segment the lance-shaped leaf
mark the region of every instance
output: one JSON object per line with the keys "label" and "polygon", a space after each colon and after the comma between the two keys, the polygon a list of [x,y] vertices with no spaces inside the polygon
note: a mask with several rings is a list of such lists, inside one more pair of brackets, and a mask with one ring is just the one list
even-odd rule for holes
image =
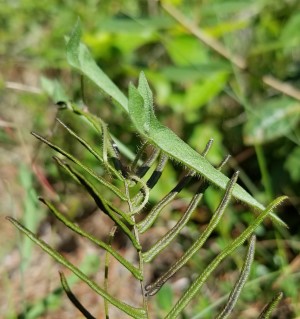
{"label": "lance-shaped leaf", "polygon": [[104,249],[108,252],[114,257],[125,267],[138,279],[142,281],[143,277],[138,269],[125,259],[116,251],[109,245],[106,244],[102,241],[81,229],[81,228],[71,221],[54,207],[50,202],[42,198],[38,199],[45,204],[50,210],[62,223],[75,232],[91,241],[95,244]]}
{"label": "lance-shaped leaf", "polygon": [[187,263],[190,259],[202,246],[206,241],[209,236],[218,224],[226,209],[230,201],[232,193],[233,188],[237,180],[239,172],[238,171],[233,174],[231,179],[228,184],[225,194],[216,211],[211,219],[210,223],[200,237],[194,243],[184,254],[181,258],[180,258],[160,277],[152,284],[146,286],[147,294],[152,295],[156,294],[165,282]]}
{"label": "lance-shaped leaf", "polygon": [[[129,101],[124,95],[99,67],[96,64],[86,46],[80,43],[81,30],[79,21],[78,21],[67,44],[67,56],[70,64],[79,70],[96,84],[105,94],[109,96],[129,114],[130,118],[137,130],[146,141],[156,146],[171,158],[188,167],[207,180],[221,189],[225,190],[228,181],[228,177],[218,171],[206,160],[202,157],[168,128],[161,124],[157,119],[153,110],[153,101],[152,94],[146,79],[142,72],[140,76],[138,90],[131,84],[129,88]],[[250,194],[237,184],[233,192],[233,196],[254,209],[262,211],[265,207],[254,199]],[[283,226],[286,226],[284,222],[274,214],[270,214],[272,220]]]}
{"label": "lance-shaped leaf", "polygon": [[109,294],[92,280],[87,277],[84,273],[59,253],[42,240],[37,237],[29,230],[23,226],[16,220],[10,217],[6,217],[10,222],[27,236],[34,242],[38,245],[52,257],[57,261],[69,269],[92,289],[98,294],[104,298],[113,305],[135,319],[147,319],[147,316],[145,310],[141,308],[137,308],[120,301],[114,297]]}
{"label": "lance-shaped leaf", "polygon": [[[128,104],[129,114],[132,121],[140,135],[149,143],[160,149],[172,159],[184,165],[206,180],[219,188],[225,190],[229,181],[228,177],[214,167],[203,157],[177,136],[172,130],[160,123],[156,117],[149,99],[150,93],[145,94],[141,89],[137,89],[132,83],[129,87],[129,99]],[[236,184],[233,190],[233,196],[253,209],[261,211],[264,210],[264,206],[261,204],[254,198],[243,188],[240,185]],[[145,90],[151,91],[144,74],[141,72],[139,80],[139,87],[148,88]],[[272,213],[270,215],[274,221],[281,225],[286,225],[279,217]]]}
{"label": "lance-shaped leaf", "polygon": [[244,243],[255,230],[271,212],[287,198],[286,196],[281,196],[269,204],[266,209],[257,216],[253,223],[246,228],[243,233],[239,236],[220,253],[208,266],[201,275],[197,278],[193,282],[189,289],[185,292],[165,318],[166,319],[173,319],[177,317],[183,310],[191,300],[199,291],[202,286],[210,275],[217,267],[224,258],[229,255],[238,247]]}
{"label": "lance-shaped leaf", "polygon": [[95,317],[91,315],[89,311],[85,308],[73,293],[70,288],[66,279],[63,273],[61,271],[60,274],[60,279],[63,289],[65,292],[69,299],[76,308],[82,313],[85,318],[90,319],[96,319]]}
{"label": "lance-shaped leaf", "polygon": [[116,103],[122,107],[126,112],[128,108],[127,106],[128,102],[126,97],[114,83],[110,79],[99,67],[94,60],[86,46],[84,44],[80,43],[81,33],[80,21],[78,20],[74,28],[67,44],[67,58],[70,65],[77,69],[88,78],[96,85],[100,88],[103,93],[110,98]]}
{"label": "lance-shaped leaf", "polygon": [[111,184],[103,178],[97,174],[91,169],[86,166],[81,162],[73,156],[56,145],[52,143],[48,140],[45,138],[34,132],[31,132],[31,134],[58,152],[63,155],[70,160],[75,163],[92,176],[100,183],[108,188],[121,199],[123,200],[127,200],[126,196],[121,192],[120,192],[118,188]]}
{"label": "lance-shaped leaf", "polygon": [[226,319],[231,313],[236,303],[245,284],[249,275],[254,256],[255,248],[255,241],[256,239],[254,235],[251,236],[249,245],[245,261],[239,277],[233,288],[225,305],[225,306],[220,313],[216,318],[217,319]]}

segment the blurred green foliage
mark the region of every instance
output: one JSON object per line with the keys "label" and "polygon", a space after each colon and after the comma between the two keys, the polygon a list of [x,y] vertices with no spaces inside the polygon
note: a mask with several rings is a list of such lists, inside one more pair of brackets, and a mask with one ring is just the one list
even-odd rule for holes
{"label": "blurred green foliage", "polygon": [[[144,71],[153,89],[158,117],[182,138],[200,152],[210,137],[216,139],[208,158],[215,164],[229,152],[235,159],[231,164],[234,169],[240,169],[242,182],[263,201],[267,201],[266,186],[261,175],[266,174],[274,196],[284,194],[290,196],[290,205],[281,216],[290,226],[291,240],[299,240],[298,228],[300,208],[299,192],[300,182],[300,101],[287,95],[286,87],[282,84],[278,90],[265,84],[262,80],[264,76],[271,75],[282,83],[292,85],[299,94],[300,74],[300,3],[296,0],[229,0],[208,0],[204,1],[170,0],[162,3],[173,5],[199,28],[224,46],[228,50],[246,61],[247,69],[241,70],[200,41],[162,8],[158,2],[126,0],[49,1],[16,0],[2,2],[0,10],[0,34],[1,80],[0,93],[3,98],[0,102],[0,120],[15,122],[15,110],[30,114],[24,122],[39,131],[46,131],[52,126],[56,110],[50,100],[56,101],[67,97],[72,100],[82,100],[81,83],[79,75],[72,71],[66,62],[64,37],[68,35],[79,15],[84,29],[83,40],[103,70],[126,92],[129,82],[136,80],[140,71]],[[84,82],[84,100],[91,110],[102,117],[109,123],[113,133],[134,152],[138,143],[118,110],[112,108],[108,100],[103,98],[90,82]],[[45,162],[47,178],[61,190],[65,187],[59,183],[61,175],[54,167],[49,156],[43,152],[38,154],[41,162]],[[98,142],[96,134],[85,128],[68,114],[61,113],[64,120],[91,140]],[[278,267],[286,268],[290,261],[299,251],[294,246],[284,260],[270,261],[266,266],[271,274]],[[226,241],[238,221],[232,210],[220,231]],[[59,129],[56,139],[77,154],[86,155]],[[0,138],[1,147],[8,149],[15,143],[15,139],[1,125]],[[41,89],[40,94],[32,94],[30,90],[16,91],[10,88],[10,82],[22,84]],[[208,211],[213,211],[218,194],[211,189],[205,197]],[[63,196],[77,214],[78,190],[73,196]],[[152,194],[153,201],[163,192],[172,187],[159,184]],[[170,181],[176,180],[176,167],[170,165],[165,172]],[[171,292],[167,291],[159,306],[162,310],[172,297]],[[257,160],[257,146],[261,147],[265,170],[260,166]],[[267,227],[262,232],[267,239],[275,237],[273,231]],[[287,291],[295,286],[291,279],[285,281]],[[206,295],[201,302],[209,305],[210,298]],[[245,221],[250,218],[243,210],[241,216]],[[253,300],[258,296],[255,291],[247,300]],[[300,314],[299,306],[294,306],[294,313]],[[291,295],[296,304],[297,295],[294,291]],[[93,165],[93,158],[86,158],[88,164]]]}

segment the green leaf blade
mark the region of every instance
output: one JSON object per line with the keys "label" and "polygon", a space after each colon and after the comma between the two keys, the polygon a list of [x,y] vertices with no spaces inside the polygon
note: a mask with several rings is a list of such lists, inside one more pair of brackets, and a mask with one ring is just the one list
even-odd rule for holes
{"label": "green leaf blade", "polygon": [[244,140],[247,145],[263,144],[283,136],[287,134],[299,123],[300,117],[300,103],[288,97],[281,97],[279,98],[275,98],[260,105],[256,108],[252,114],[249,114],[249,118],[244,128]]}
{"label": "green leaf blade", "polygon": [[66,52],[67,50],[67,59],[70,65],[77,69],[84,75],[92,81],[95,85],[99,87],[104,94],[110,98],[117,104],[123,108],[127,112],[129,108],[127,107],[128,101],[126,97],[114,83],[110,79],[99,67],[94,60],[91,55],[88,49],[84,44],[80,43],[81,34],[81,30],[80,21],[78,20],[75,26],[67,43]]}

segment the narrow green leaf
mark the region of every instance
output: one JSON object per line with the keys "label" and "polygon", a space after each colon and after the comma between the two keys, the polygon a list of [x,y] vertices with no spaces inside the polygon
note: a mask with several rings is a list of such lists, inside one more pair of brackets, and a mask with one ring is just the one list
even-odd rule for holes
{"label": "narrow green leaf", "polygon": [[[104,155],[102,158],[100,155],[89,143],[79,136],[64,123],[61,120],[57,119],[58,122],[73,136],[99,161],[111,172],[115,173],[114,174],[119,180],[124,181],[124,177],[108,162],[107,158],[104,159]],[[103,148],[108,146],[104,145],[103,144]]]}
{"label": "narrow green leaf", "polygon": [[69,269],[83,281],[92,289],[98,294],[104,298],[113,305],[124,312],[136,319],[145,319],[147,318],[145,310],[141,308],[136,308],[118,300],[106,292],[99,286],[93,281],[90,279],[75,266],[67,260],[67,259],[57,252],[46,243],[37,237],[29,230],[23,226],[16,220],[10,217],[6,217],[10,222],[27,236],[34,242],[38,245],[45,251],[53,258],[60,263]]}
{"label": "narrow green leaf", "polygon": [[[130,230],[119,217],[106,201],[102,199],[102,197],[95,186],[72,167],[66,164],[62,163],[59,159],[55,158],[60,165],[65,168],[67,172],[69,172],[71,176],[75,178],[81,185],[85,187],[85,188],[94,200],[99,208],[100,208],[121,228],[131,241],[136,249],[139,250],[142,248]],[[131,225],[135,224],[134,223],[127,214],[122,212],[118,210],[116,211]]]}
{"label": "narrow green leaf", "polygon": [[232,177],[228,184],[227,189],[221,202],[220,203],[209,224],[205,230],[189,249],[172,265],[168,271],[167,271],[152,284],[146,286],[147,293],[150,295],[153,295],[157,293],[163,284],[181,268],[187,263],[190,259],[203,245],[206,241],[209,236],[218,224],[226,209],[230,201],[232,195],[232,191],[237,180],[239,172],[235,172]]}
{"label": "narrow green leaf", "polygon": [[171,229],[160,239],[147,251],[142,254],[144,262],[149,262],[158,254],[170,244],[179,233],[189,220],[192,214],[202,198],[203,194],[201,193],[197,193],[193,198],[189,206],[184,214],[172,229]]}
{"label": "narrow green leaf", "polygon": [[70,288],[66,279],[63,273],[61,271],[60,274],[60,278],[63,289],[67,295],[69,299],[76,308],[82,313],[85,318],[90,319],[96,319],[95,317],[91,315],[89,311],[84,307],[73,293]]}
{"label": "narrow green leaf", "polygon": [[239,236],[230,244],[213,260],[199,277],[194,281],[190,287],[179,300],[174,307],[164,319],[173,319],[177,317],[183,310],[191,300],[198,292],[204,283],[210,275],[217,267],[224,258],[229,255],[238,247],[244,243],[245,241],[263,221],[270,213],[273,210],[285,200],[288,198],[285,196],[281,196],[268,205],[266,209],[258,215],[254,222]]}
{"label": "narrow green leaf", "polygon": [[276,307],[282,298],[284,293],[280,292],[278,294],[274,296],[274,297],[270,302],[270,303],[266,305],[266,306],[258,318],[259,319],[269,319],[272,314],[273,311]]}
{"label": "narrow green leaf", "polygon": [[256,241],[255,235],[252,235],[250,239],[249,245],[247,253],[242,270],[241,271],[240,275],[231,292],[225,306],[221,312],[216,318],[217,319],[226,319],[231,313],[236,303],[245,284],[249,275],[254,256],[255,248],[255,239]]}
{"label": "narrow green leaf", "polygon": [[[85,187],[87,187],[90,192],[91,197],[94,199],[97,205],[103,212],[112,218],[119,218],[114,213],[115,212],[123,218],[124,218],[127,223],[133,227],[134,223],[130,217],[125,213],[116,207],[112,205],[109,201],[105,200],[98,191],[96,187],[90,181],[88,182],[90,186],[88,188],[87,183],[83,181],[86,180],[75,168],[58,158],[59,157],[54,156],[53,158],[60,166],[64,168],[67,173],[77,182]],[[111,211],[112,213],[113,211],[113,216],[110,216]],[[108,207],[109,209],[106,208]]]}
{"label": "narrow green leaf", "polygon": [[100,182],[100,183],[108,188],[122,200],[126,200],[127,198],[120,192],[118,188],[108,182],[100,176],[97,174],[91,169],[86,166],[70,154],[51,142],[45,138],[34,132],[31,132],[31,134],[40,140],[45,143],[53,149],[55,150],[66,157],[70,160],[75,163],[92,176]]}
{"label": "narrow green leaf", "polygon": [[65,225],[72,230],[82,236],[88,239],[94,243],[95,244],[104,249],[108,252],[114,257],[126,268],[138,279],[142,281],[143,277],[138,269],[125,259],[116,251],[109,245],[106,244],[102,241],[81,229],[81,228],[71,221],[54,207],[50,202],[42,198],[39,198],[40,201],[44,203],[57,218],[59,220]]}
{"label": "narrow green leaf", "polygon": [[67,59],[69,64],[78,70],[98,86],[104,94],[110,98],[119,105],[127,112],[128,110],[127,106],[128,102],[127,98],[102,70],[101,70],[92,57],[88,49],[84,44],[80,43],[81,34],[81,30],[80,21],[78,20],[75,26],[67,43]]}

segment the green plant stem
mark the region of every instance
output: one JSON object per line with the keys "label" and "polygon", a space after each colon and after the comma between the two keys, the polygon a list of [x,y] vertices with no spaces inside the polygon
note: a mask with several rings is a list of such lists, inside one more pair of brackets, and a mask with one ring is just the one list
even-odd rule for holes
{"label": "green plant stem", "polygon": [[261,145],[255,145],[255,149],[261,174],[262,174],[262,181],[267,197],[267,201],[270,201],[274,196],[272,188],[272,185],[269,173],[267,167],[264,153]]}
{"label": "green plant stem", "polygon": [[[145,310],[145,314],[147,319],[149,318],[148,309],[148,302],[147,297],[145,293],[144,280],[144,278],[140,280],[140,283],[141,291],[143,302],[143,309]],[[133,229],[133,233],[137,243],[140,243],[139,236],[139,232],[137,226],[136,227],[135,216],[131,214],[131,219],[133,220],[134,224]],[[142,251],[138,249],[137,254],[138,252],[139,264],[139,270],[143,277],[144,269],[144,264],[143,260]],[[125,184],[125,190],[126,194],[128,197],[128,201],[129,211],[133,210],[133,206],[131,201],[128,183],[126,181]]]}
{"label": "green plant stem", "polygon": [[[104,283],[104,289],[108,294],[108,281],[109,269],[110,255],[108,251],[106,251],[105,258],[105,264]],[[112,249],[111,244],[113,240],[117,227],[115,226],[113,226],[110,232],[108,241],[107,245]],[[105,317],[107,319],[109,319],[109,305],[106,299],[104,299],[104,303]]]}

